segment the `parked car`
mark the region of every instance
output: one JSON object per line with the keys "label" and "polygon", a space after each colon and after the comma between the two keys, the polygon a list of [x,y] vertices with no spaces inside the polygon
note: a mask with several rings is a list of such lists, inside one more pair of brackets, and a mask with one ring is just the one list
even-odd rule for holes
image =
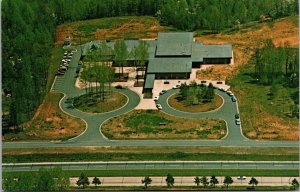
{"label": "parked car", "polygon": [[246,176],[240,176],[236,179],[241,180],[245,180],[246,178]]}
{"label": "parked car", "polygon": [[231,91],[227,91],[227,94],[230,96],[234,96],[234,95]]}
{"label": "parked car", "polygon": [[156,106],[158,110],[162,110],[162,106],[159,104],[156,105]]}
{"label": "parked car", "polygon": [[64,75],[66,73],[64,72],[59,71],[55,74],[58,75]]}
{"label": "parked car", "polygon": [[173,86],[173,89],[177,89],[181,87],[181,85],[177,85]]}
{"label": "parked car", "polygon": [[240,119],[240,116],[237,112],[235,115],[235,119]]}
{"label": "parked car", "polygon": [[154,101],[158,101],[159,100],[159,96],[155,96],[154,99]]}
{"label": "parked car", "polygon": [[235,96],[233,96],[231,97],[232,101],[232,102],[236,102],[237,100]]}
{"label": "parked car", "polygon": [[241,123],[240,119],[236,119],[235,123],[236,121],[236,125],[240,125]]}
{"label": "parked car", "polygon": [[166,93],[168,91],[166,90],[162,90],[160,93],[160,95],[162,95]]}
{"label": "parked car", "polygon": [[227,91],[223,88],[219,87],[218,89],[223,92]]}

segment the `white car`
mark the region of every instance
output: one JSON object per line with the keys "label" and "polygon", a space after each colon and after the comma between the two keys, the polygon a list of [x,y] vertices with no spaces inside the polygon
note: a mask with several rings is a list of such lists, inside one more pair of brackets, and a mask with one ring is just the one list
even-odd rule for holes
{"label": "white car", "polygon": [[181,87],[181,85],[177,85],[173,86],[173,89],[177,89]]}
{"label": "white car", "polygon": [[227,91],[227,94],[230,96],[234,96],[234,95],[231,91]]}
{"label": "white car", "polygon": [[168,90],[163,90],[158,94],[162,95],[166,93],[167,91]]}
{"label": "white car", "polygon": [[159,104],[156,105],[156,106],[158,110],[162,110],[162,106]]}
{"label": "white car", "polygon": [[154,101],[158,101],[159,100],[159,96],[155,96],[154,99]]}
{"label": "white car", "polygon": [[245,180],[246,178],[246,176],[240,176],[236,179],[241,180]]}

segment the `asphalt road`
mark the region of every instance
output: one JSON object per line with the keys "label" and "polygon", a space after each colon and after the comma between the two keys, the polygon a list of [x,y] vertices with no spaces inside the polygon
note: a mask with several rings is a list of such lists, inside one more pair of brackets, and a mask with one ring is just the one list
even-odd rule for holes
{"label": "asphalt road", "polygon": [[121,161],[115,162],[112,161],[108,162],[64,162],[42,163],[14,163],[10,164],[5,163],[2,165],[2,169],[4,172],[27,171],[38,171],[41,167],[46,168],[52,168],[56,166],[60,167],[64,170],[131,170],[142,169],[140,170],[149,169],[212,169],[258,169],[295,170],[299,170],[299,162],[295,161],[260,161],[256,162],[252,161]]}
{"label": "asphalt road", "polygon": [[66,141],[46,142],[3,142],[3,148],[36,148],[59,147],[73,147],[96,146],[242,146],[265,147],[299,147],[299,141],[261,141],[249,140],[242,135],[240,127],[235,124],[234,115],[237,111],[237,103],[231,101],[229,96],[226,93],[218,91],[217,92],[224,100],[224,105],[216,111],[196,114],[181,112],[173,109],[168,106],[167,101],[168,96],[176,92],[176,90],[171,90],[161,96],[159,102],[163,107],[163,112],[173,115],[182,117],[193,118],[205,117],[220,118],[226,121],[228,130],[227,136],[220,140],[108,140],[101,132],[100,126],[104,122],[112,117],[121,115],[134,109],[139,103],[140,99],[138,94],[128,89],[117,90],[126,95],[130,99],[127,105],[115,111],[102,114],[89,114],[75,109],[69,101],[72,98],[84,94],[84,90],[80,90],[75,87],[76,75],[75,71],[80,58],[80,53],[77,51],[73,56],[69,69],[64,76],[57,77],[51,91],[64,93],[65,97],[60,102],[60,106],[63,111],[68,114],[83,119],[87,125],[86,129],[83,133],[76,137]]}

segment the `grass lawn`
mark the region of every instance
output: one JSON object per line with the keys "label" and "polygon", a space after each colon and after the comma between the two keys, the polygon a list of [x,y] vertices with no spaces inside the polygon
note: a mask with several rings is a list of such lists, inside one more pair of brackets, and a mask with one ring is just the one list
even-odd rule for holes
{"label": "grass lawn", "polygon": [[289,117],[288,115],[294,102],[291,95],[296,92],[299,88],[291,88],[278,84],[277,91],[272,98],[270,95],[271,86],[265,86],[256,84],[250,74],[254,71],[254,64],[247,64],[242,66],[238,74],[232,79],[229,82],[233,91],[239,99],[239,107],[241,116],[243,133],[248,137],[254,139],[283,140],[298,140],[299,138],[298,119]]}
{"label": "grass lawn", "polygon": [[226,123],[222,120],[201,118],[203,119],[188,119],[171,116],[167,114],[160,112],[157,110],[134,110],[124,115],[117,117],[112,118],[103,124],[101,129],[104,135],[111,139],[219,139],[226,135]]}
{"label": "grass lawn", "polygon": [[212,101],[212,102],[202,104],[192,105],[185,105],[184,102],[179,100],[178,98],[178,94],[173,94],[168,100],[169,105],[174,108],[181,111],[189,112],[193,113],[210,111],[216,109],[222,105],[223,101],[223,100],[219,95],[215,94],[215,98]]}
{"label": "grass lawn", "polygon": [[122,107],[126,104],[128,100],[126,96],[122,93],[113,91],[111,95],[107,95],[105,101],[103,101],[99,100],[97,96],[95,94],[91,96],[87,95],[82,95],[74,99],[74,107],[75,107],[80,110],[85,112],[96,113],[102,113],[112,111],[118,109]]}
{"label": "grass lawn", "polygon": [[57,148],[36,148],[8,149],[3,149],[3,162],[6,163],[29,162],[51,162],[60,161],[64,162],[73,161],[73,162],[80,161],[118,161],[122,160],[126,161],[139,160],[154,160],[158,161],[169,160],[192,160],[201,161],[222,160],[267,161],[299,161],[299,152],[298,148],[288,148],[283,147],[279,148],[241,147],[161,147],[81,147],[63,148],[59,147]]}

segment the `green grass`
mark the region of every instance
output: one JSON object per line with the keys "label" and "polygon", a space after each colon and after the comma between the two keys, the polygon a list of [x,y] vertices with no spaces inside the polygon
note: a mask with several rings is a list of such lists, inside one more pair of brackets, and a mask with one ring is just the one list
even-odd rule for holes
{"label": "green grass", "polygon": [[144,113],[136,116],[133,116],[127,119],[125,119],[125,125],[129,127],[138,127],[142,125],[153,126],[157,126],[161,122],[171,123],[172,121],[169,120],[163,117],[153,115],[154,113],[150,111],[148,113]]}
{"label": "green grass", "polygon": [[111,139],[219,139],[225,136],[226,132],[226,125],[224,121],[219,119],[210,119],[206,118],[190,119],[182,118],[168,115],[168,114],[160,112],[157,110],[135,110],[124,115],[110,119],[103,124],[101,128],[103,134],[107,137]]}
{"label": "green grass", "polygon": [[74,99],[74,107],[82,111],[93,113],[102,113],[112,111],[120,108],[126,104],[127,100],[128,100],[126,96],[121,93],[117,92],[112,92],[112,94],[110,95],[105,96],[107,100],[103,101],[99,100],[99,96],[98,98],[97,95],[93,94],[92,96],[88,95],[88,96],[84,94]]}
{"label": "green grass", "polygon": [[[233,177],[242,175],[245,176],[295,176],[299,176],[299,170],[266,170],[242,169],[244,170],[236,169],[222,169],[224,170],[216,169],[183,169],[177,170],[173,169],[155,170],[145,170],[76,170],[64,171],[68,177],[79,177],[81,172],[84,172],[86,176],[100,176],[98,177],[105,176],[110,176],[114,177],[121,176],[165,176],[169,173],[174,176],[189,176],[204,175],[209,176],[213,175],[220,176],[224,176],[229,175]],[[22,172],[3,172],[4,177],[17,175],[24,174],[31,174],[31,171],[24,171]]]}
{"label": "green grass", "polygon": [[[239,108],[241,116],[243,130],[244,134],[248,132],[254,131],[258,131],[262,126],[265,126],[264,119],[272,119],[275,121],[274,117],[279,119],[276,121],[282,121],[282,124],[289,125],[295,131],[297,131],[298,122],[297,118],[290,118],[288,115],[292,106],[294,106],[294,102],[292,98],[292,94],[296,92],[298,88],[290,88],[287,86],[280,84],[276,84],[277,90],[273,96],[270,95],[271,85],[260,85],[256,83],[251,75],[254,71],[254,64],[247,64],[242,67],[237,75],[232,79],[228,83],[230,84],[231,88],[236,95],[239,101]],[[271,139],[282,139],[280,133],[277,128],[267,127],[268,131],[273,134],[278,134],[278,137]],[[290,137],[286,134],[285,139],[287,139]]]}
{"label": "green grass", "polygon": [[139,152],[134,153],[131,152],[127,153],[123,152],[97,153],[80,153],[62,154],[58,153],[50,154],[45,153],[41,154],[34,154],[12,155],[3,155],[3,163],[33,162],[53,162],[60,161],[58,162],[81,161],[115,161],[126,160],[130,161],[135,160],[152,160],[156,161],[171,160],[195,160],[200,161],[223,160],[231,160],[254,161],[298,161],[299,159],[298,154],[292,155],[281,155],[249,154],[238,154],[232,153],[228,154],[216,153],[202,153],[200,152],[188,153],[180,151],[166,153],[164,152],[159,153],[159,152],[154,153],[152,152]]}

